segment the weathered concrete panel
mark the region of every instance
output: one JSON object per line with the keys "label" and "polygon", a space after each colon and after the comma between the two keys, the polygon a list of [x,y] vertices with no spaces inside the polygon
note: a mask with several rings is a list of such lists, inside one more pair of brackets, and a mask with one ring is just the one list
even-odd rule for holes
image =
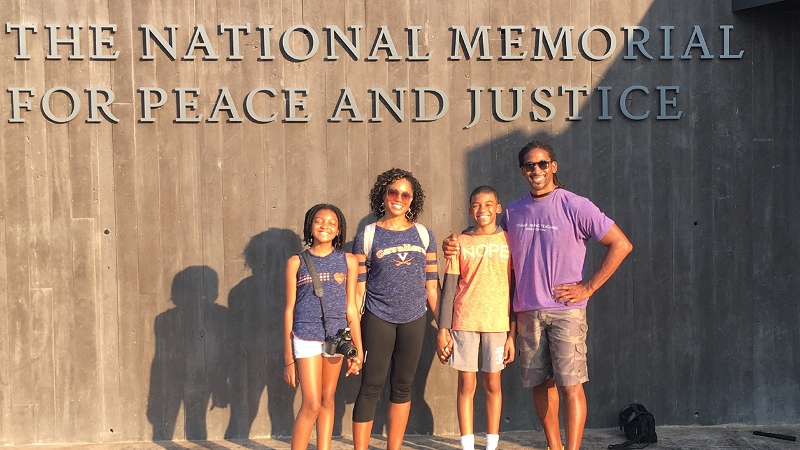
{"label": "weathered concrete panel", "polygon": [[[697,2],[481,1],[334,2],[289,0],[191,3],[149,0],[123,3],[0,0],[7,28],[0,35],[1,120],[0,217],[0,385],[0,444],[168,439],[239,438],[289,435],[299,396],[282,382],[282,321],[285,260],[300,249],[303,212],[317,202],[337,203],[347,215],[349,241],[368,220],[367,194],[377,174],[393,166],[412,170],[427,191],[423,222],[441,238],[468,225],[466,196],[477,184],[494,184],[505,204],[527,192],[515,162],[517,149],[534,138],[552,141],[559,157],[560,176],[570,189],[592,200],[625,230],[636,250],[589,305],[590,337],[589,427],[611,426],[621,405],[641,400],[663,424],[775,423],[799,421],[800,309],[792,299],[798,285],[799,229],[800,17],[796,11],[732,13],[729,0]],[[454,371],[435,363],[431,324],[417,376],[410,433],[457,433]],[[504,373],[503,430],[538,428],[529,391],[520,388],[517,364]],[[358,378],[347,378],[338,388],[335,432],[348,434]],[[423,87],[445,93],[449,109],[434,121],[440,99],[430,92],[419,98]],[[586,258],[589,273],[600,264],[604,250],[593,244]],[[480,393],[476,399],[476,428],[481,431],[485,414]],[[144,32],[147,24],[164,38],[160,44]],[[333,25],[345,33],[328,48]],[[464,27],[466,42],[454,44],[458,27]],[[568,32],[571,46],[557,39]],[[69,43],[74,28],[79,44]]]}

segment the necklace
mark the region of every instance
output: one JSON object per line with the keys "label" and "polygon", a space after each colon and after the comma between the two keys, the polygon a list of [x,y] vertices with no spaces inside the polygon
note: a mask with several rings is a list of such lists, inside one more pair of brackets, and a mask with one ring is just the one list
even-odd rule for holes
{"label": "necklace", "polygon": [[559,188],[557,187],[552,190],[541,194],[536,194],[535,196],[532,192],[531,194],[532,198],[537,199],[545,197],[549,195],[557,189]]}

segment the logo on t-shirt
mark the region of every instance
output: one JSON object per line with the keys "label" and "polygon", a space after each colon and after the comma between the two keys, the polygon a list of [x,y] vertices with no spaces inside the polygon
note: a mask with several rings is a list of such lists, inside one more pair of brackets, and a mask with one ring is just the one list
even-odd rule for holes
{"label": "logo on t-shirt", "polygon": [[336,282],[340,285],[346,280],[346,276],[344,273],[338,272],[336,273],[335,273],[333,277]]}
{"label": "logo on t-shirt", "polygon": [[505,260],[509,259],[509,247],[507,244],[489,243],[479,243],[472,245],[462,245],[461,248],[462,255],[466,258],[470,259],[487,258],[495,258]]}
{"label": "logo on t-shirt", "polygon": [[516,225],[519,228],[523,228],[527,231],[558,231],[558,226],[538,223],[520,223]]}
{"label": "logo on t-shirt", "polygon": [[405,265],[410,266],[414,258],[413,257],[409,258],[408,257],[408,252],[404,252],[400,253],[397,253],[397,257],[400,258],[394,260],[396,267],[404,266]]}

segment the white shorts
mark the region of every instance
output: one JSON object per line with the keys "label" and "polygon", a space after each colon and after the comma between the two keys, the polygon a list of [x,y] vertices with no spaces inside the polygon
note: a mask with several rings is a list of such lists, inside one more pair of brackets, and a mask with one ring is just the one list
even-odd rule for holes
{"label": "white shorts", "polygon": [[508,332],[479,332],[450,330],[453,341],[453,350],[448,364],[453,368],[463,372],[475,372],[479,371],[491,373],[500,371],[505,367],[504,360],[504,351]]}
{"label": "white shorts", "polygon": [[306,358],[321,355],[324,357],[340,357],[343,356],[338,354],[334,355],[331,355],[324,353],[324,341],[319,341],[303,340],[293,335],[293,351],[295,359]]}

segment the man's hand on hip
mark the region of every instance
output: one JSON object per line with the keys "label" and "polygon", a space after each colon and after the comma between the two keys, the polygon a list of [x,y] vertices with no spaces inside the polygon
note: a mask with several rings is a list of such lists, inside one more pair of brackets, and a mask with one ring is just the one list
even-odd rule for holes
{"label": "man's hand on hip", "polygon": [[562,303],[566,306],[569,306],[575,303],[588,299],[594,293],[587,283],[577,283],[579,284],[554,286],[555,295],[553,297],[556,302]]}

